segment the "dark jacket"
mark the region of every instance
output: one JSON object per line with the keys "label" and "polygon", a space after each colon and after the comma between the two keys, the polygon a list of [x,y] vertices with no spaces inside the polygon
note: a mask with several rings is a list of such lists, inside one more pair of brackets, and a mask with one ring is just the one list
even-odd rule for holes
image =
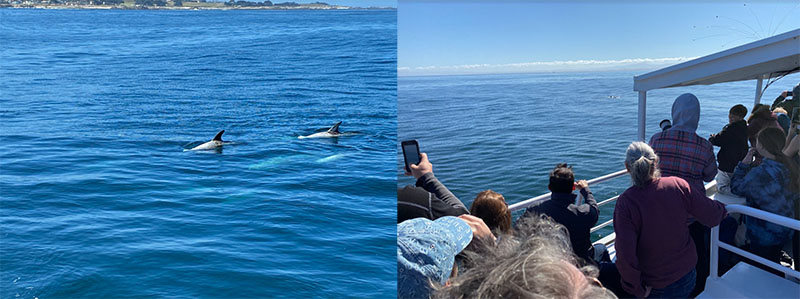
{"label": "dark jacket", "polygon": [[727,125],[717,134],[710,137],[709,140],[713,145],[721,147],[716,157],[719,163],[718,169],[727,172],[732,173],[737,165],[744,157],[747,154],[748,148],[747,123],[743,119],[732,124]]}
{"label": "dark jacket", "polygon": [[585,199],[585,203],[578,205],[574,205],[577,195],[570,193],[552,193],[550,199],[542,201],[527,208],[522,218],[536,214],[544,214],[566,227],[568,231],[573,250],[576,255],[588,261],[593,260],[589,255],[589,250],[591,246],[590,233],[590,229],[598,222],[598,206],[591,192],[588,188],[579,190]]}
{"label": "dark jacket", "polygon": [[800,107],[800,100],[797,99],[799,98],[794,96],[792,100],[787,100],[782,96],[778,96],[771,105],[770,110],[773,110],[778,107],[784,108],[784,110],[786,110],[789,115],[788,116],[792,117],[793,115],[792,114],[794,109]]}
{"label": "dark jacket", "polygon": [[419,178],[416,183],[416,187],[408,186],[398,190],[397,205],[397,224],[407,220],[422,217],[433,220],[445,216],[458,216],[464,214],[470,214],[465,205],[437,179],[432,173],[427,173]]}

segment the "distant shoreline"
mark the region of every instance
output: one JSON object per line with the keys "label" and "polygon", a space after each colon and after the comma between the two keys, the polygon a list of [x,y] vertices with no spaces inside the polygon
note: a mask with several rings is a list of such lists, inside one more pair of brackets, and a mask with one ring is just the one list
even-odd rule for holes
{"label": "distant shoreline", "polygon": [[43,5],[7,4],[0,4],[0,9],[4,8],[25,9],[69,9],[92,10],[185,10],[281,10],[397,10],[393,7],[355,7],[332,5],[323,6],[319,5],[280,6],[184,6],[149,6],[103,5],[55,5],[51,4]]}

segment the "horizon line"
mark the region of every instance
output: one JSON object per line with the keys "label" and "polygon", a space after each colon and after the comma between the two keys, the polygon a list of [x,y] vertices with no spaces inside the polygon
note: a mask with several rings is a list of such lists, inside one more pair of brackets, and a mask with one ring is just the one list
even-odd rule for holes
{"label": "horizon line", "polygon": [[597,71],[620,71],[653,70],[657,67],[662,67],[680,63],[701,57],[694,57],[639,58],[633,58],[610,60],[594,60],[590,59],[570,60],[544,61],[498,64],[470,64],[443,66],[426,66],[416,67],[398,66],[397,71],[398,76],[419,76],[489,74],[524,73],[576,72]]}

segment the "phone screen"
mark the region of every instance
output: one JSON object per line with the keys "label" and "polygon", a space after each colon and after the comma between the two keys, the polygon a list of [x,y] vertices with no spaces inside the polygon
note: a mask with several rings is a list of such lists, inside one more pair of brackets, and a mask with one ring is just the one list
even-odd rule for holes
{"label": "phone screen", "polygon": [[420,164],[419,148],[418,144],[416,140],[410,140],[408,141],[404,141],[401,143],[403,151],[405,163],[405,167],[407,172],[411,172],[409,165],[412,164]]}

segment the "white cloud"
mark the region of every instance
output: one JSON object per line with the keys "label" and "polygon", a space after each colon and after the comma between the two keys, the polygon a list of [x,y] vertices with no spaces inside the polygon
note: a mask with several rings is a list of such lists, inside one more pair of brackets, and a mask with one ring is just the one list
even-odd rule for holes
{"label": "white cloud", "polygon": [[658,68],[676,64],[697,58],[698,57],[676,57],[672,58],[639,58],[616,60],[583,60],[517,63],[503,64],[475,64],[465,65],[443,66],[398,67],[398,75],[403,76],[434,75],[484,74],[495,73],[517,73],[540,72],[561,72],[584,71],[607,71],[630,70],[654,70]]}

